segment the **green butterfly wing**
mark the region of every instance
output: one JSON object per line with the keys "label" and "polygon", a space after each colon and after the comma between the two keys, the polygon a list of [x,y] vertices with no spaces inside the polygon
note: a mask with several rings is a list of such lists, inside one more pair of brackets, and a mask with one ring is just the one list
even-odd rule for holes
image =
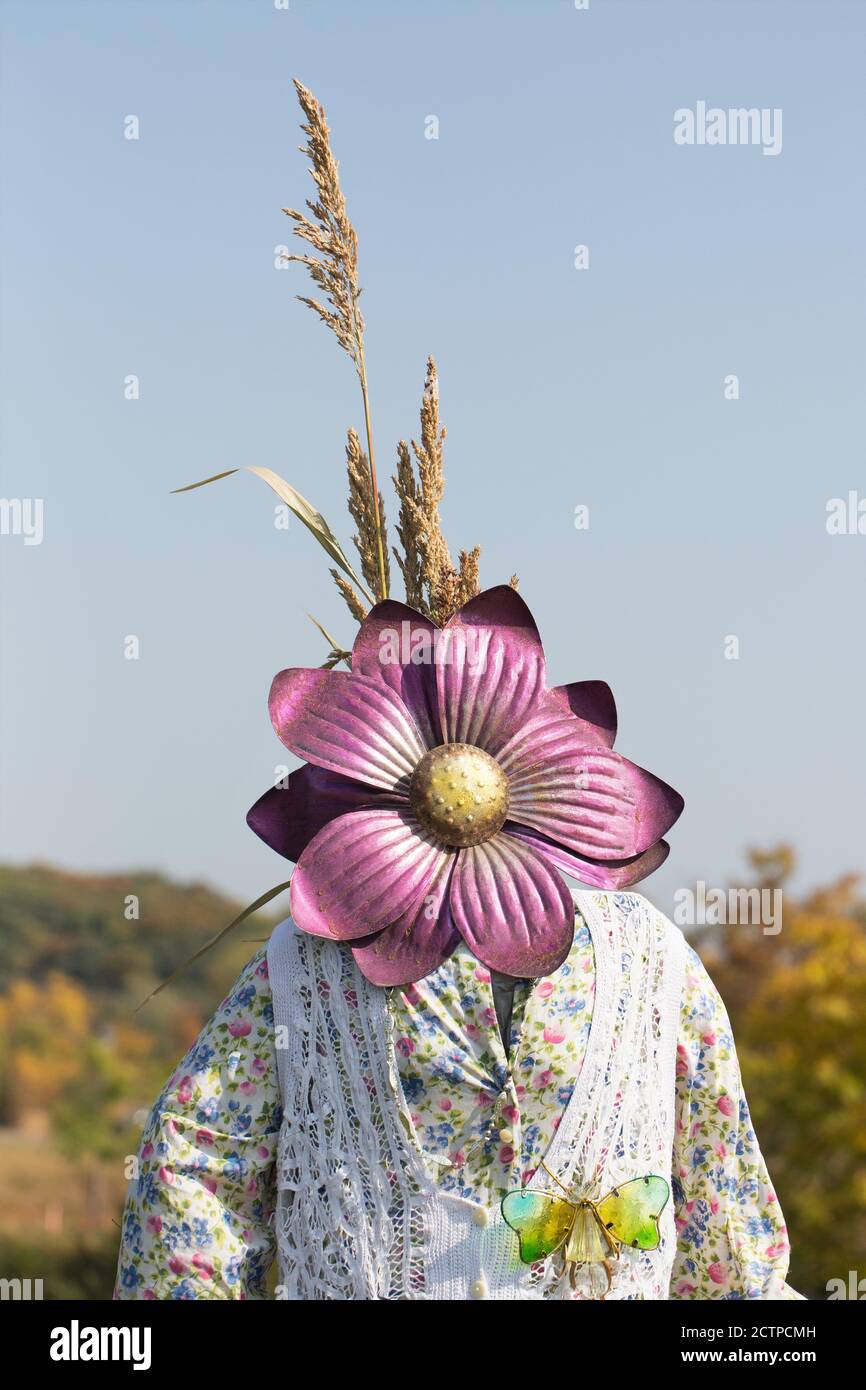
{"label": "green butterfly wing", "polygon": [[670,1192],[668,1183],[660,1176],[651,1175],[628,1181],[612,1191],[594,1205],[604,1227],[625,1246],[647,1250],[656,1249],[660,1240],[658,1220],[669,1198]]}
{"label": "green butterfly wing", "polygon": [[501,1209],[504,1220],[519,1236],[520,1258],[524,1263],[531,1264],[544,1259],[556,1251],[566,1240],[574,1220],[575,1208],[573,1204],[553,1194],[524,1190],[510,1192],[502,1199]]}

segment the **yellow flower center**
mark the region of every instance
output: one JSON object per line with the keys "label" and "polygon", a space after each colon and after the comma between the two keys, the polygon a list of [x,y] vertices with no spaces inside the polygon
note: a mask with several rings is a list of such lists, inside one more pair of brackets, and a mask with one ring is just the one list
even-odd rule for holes
{"label": "yellow flower center", "polygon": [[482,750],[469,744],[453,743],[439,746],[427,752],[418,764],[412,776],[409,792],[410,806],[422,826],[448,846],[466,847],[483,842],[498,832],[506,819],[508,807],[508,781],[498,762]]}

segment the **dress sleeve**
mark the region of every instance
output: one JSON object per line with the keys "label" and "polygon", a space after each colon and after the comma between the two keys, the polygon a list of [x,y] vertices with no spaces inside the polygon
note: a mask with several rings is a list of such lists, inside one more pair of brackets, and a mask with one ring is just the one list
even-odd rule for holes
{"label": "dress sleeve", "polygon": [[678,1244],[671,1280],[671,1299],[799,1299],[803,1297],[785,1284],[790,1253],[785,1222],[752,1127],[729,1020],[723,1003],[697,954],[688,946],[677,1056],[677,1117],[673,1172],[673,1187]]}
{"label": "dress sleeve", "polygon": [[115,1296],[116,1300],[261,1299],[274,1248],[272,1220],[275,1201],[274,1154],[281,1118],[271,998],[265,949],[252,959],[157,1099],[143,1132],[136,1177],[130,1183],[124,1211]]}

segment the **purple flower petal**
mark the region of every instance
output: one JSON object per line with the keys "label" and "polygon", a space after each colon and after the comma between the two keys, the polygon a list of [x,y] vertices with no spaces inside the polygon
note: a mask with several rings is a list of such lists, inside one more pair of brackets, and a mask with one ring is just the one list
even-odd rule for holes
{"label": "purple flower petal", "polygon": [[443,742],[438,712],[434,663],[435,644],[439,630],[433,622],[404,604],[393,600],[387,600],[376,605],[361,625],[352,651],[352,672],[382,681],[397,693],[413,717],[428,749]]}
{"label": "purple flower petal", "polygon": [[309,842],[329,821],[346,812],[362,806],[379,805],[397,800],[399,795],[379,791],[364,783],[354,781],[312,764],[307,764],[290,774],[287,787],[272,787],[256,802],[247,814],[247,824],[267,844],[278,853],[296,862]]}
{"label": "purple flower petal", "polygon": [[298,926],[314,935],[350,940],[369,936],[396,921],[416,907],[428,892],[441,860],[448,857],[448,852],[424,833],[406,807],[377,807],[351,811],[334,819],[318,833],[303,852],[292,877],[290,895],[292,914]]}
{"label": "purple flower petal", "polygon": [[532,781],[536,772],[554,760],[562,758],[568,761],[578,749],[587,750],[607,747],[596,726],[573,715],[551,690],[536,707],[534,711],[498,753],[497,760],[516,789],[525,781]]}
{"label": "purple flower petal", "polygon": [[527,760],[519,772],[509,772],[509,820],[535,828],[577,854],[590,859],[626,859],[643,852],[664,835],[682,811],[684,801],[671,787],[607,748],[585,749],[578,729],[570,746],[564,737],[556,750],[534,766]]}
{"label": "purple flower petal", "polygon": [[298,756],[327,769],[386,790],[407,790],[409,778],[425,750],[420,732],[399,696],[382,682],[359,676],[319,669],[295,668],[280,672],[273,681],[269,699],[269,711],[274,728],[283,744]]}
{"label": "purple flower petal", "polygon": [[446,623],[440,643],[442,657],[436,667],[440,717],[444,740],[479,746],[494,757],[525,720],[545,692],[546,670],[541,641],[531,613],[514,589],[500,585],[473,598]]}
{"label": "purple flower petal", "polygon": [[362,972],[372,983],[381,986],[405,985],[420,979],[435,969],[452,954],[460,939],[451,917],[448,899],[448,892],[455,856],[452,854],[439,860],[435,872],[422,901],[376,936],[352,947],[354,958]]}
{"label": "purple flower petal", "polygon": [[563,962],[571,946],[574,929],[574,901],[558,872],[523,841],[504,831],[482,844],[459,851],[451,882],[450,903],[455,925],[477,958],[491,968],[509,975],[537,977],[549,974]]}
{"label": "purple flower petal", "polygon": [[667,859],[670,849],[666,841],[659,840],[643,853],[624,860],[593,861],[580,857],[532,830],[509,823],[506,827],[509,833],[531,846],[550,863],[588,886],[606,890],[620,890],[631,887],[649,876]]}
{"label": "purple flower petal", "polygon": [[614,698],[609,686],[603,681],[589,680],[556,687],[550,690],[549,696],[580,719],[592,725],[597,731],[598,741],[610,747],[614,745],[617,729],[617,716]]}

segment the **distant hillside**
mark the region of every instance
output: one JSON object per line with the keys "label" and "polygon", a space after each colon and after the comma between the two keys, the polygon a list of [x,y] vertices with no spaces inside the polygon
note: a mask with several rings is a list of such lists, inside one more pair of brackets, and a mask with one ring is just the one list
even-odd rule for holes
{"label": "distant hillside", "polygon": [[[154,872],[130,871],[114,875],[75,874],[44,865],[0,868],[0,1267],[14,1276],[45,1279],[45,1298],[110,1298],[116,1258],[117,1227],[125,1191],[127,1156],[137,1151],[142,1120],[163,1085],[258,944],[249,938],[267,938],[277,917],[263,914],[245,923],[136,1014],[135,1009],[151,990],[244,907],[199,884],[177,884]],[[126,916],[131,896],[138,898],[138,918]]]}
{"label": "distant hillside", "polygon": [[[39,864],[25,867],[0,866],[0,995],[14,979],[44,980],[55,971],[78,983],[109,1017],[127,1014],[143,997],[246,905],[227,899],[201,883],[177,884],[157,872],[133,870],[115,875],[79,874]],[[194,965],[165,993],[202,1016],[213,1010],[243,964],[258,948],[249,938],[266,938],[279,916],[263,913],[239,926],[231,936]],[[125,916],[130,896],[138,898],[138,920]],[[161,996],[137,1017],[144,1024],[150,1011],[160,1012]]]}

